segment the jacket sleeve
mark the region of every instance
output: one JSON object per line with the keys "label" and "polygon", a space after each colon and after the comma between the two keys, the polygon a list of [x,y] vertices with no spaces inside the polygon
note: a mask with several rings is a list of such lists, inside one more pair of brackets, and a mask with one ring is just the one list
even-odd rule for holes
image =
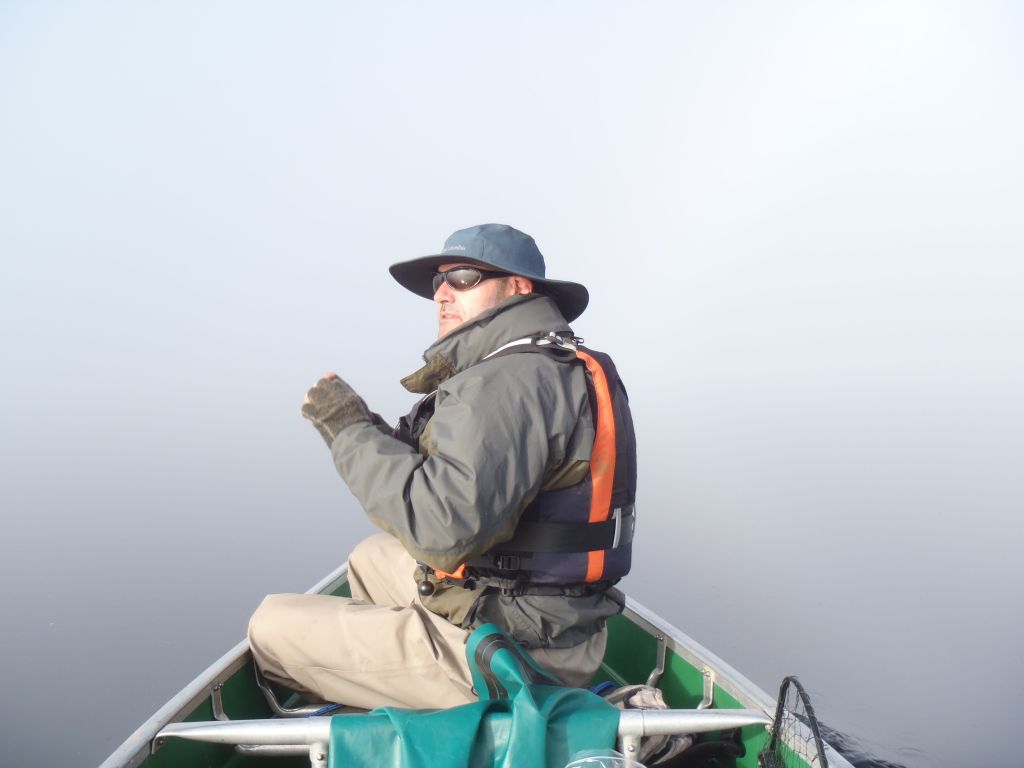
{"label": "jacket sleeve", "polygon": [[449,380],[439,388],[437,404],[429,426],[426,456],[363,421],[339,432],[331,447],[336,467],[373,522],[399,539],[413,557],[441,570],[453,570],[467,559],[511,537],[522,511],[536,495],[549,464],[561,462],[581,407],[564,371],[539,355],[517,355],[481,363]]}

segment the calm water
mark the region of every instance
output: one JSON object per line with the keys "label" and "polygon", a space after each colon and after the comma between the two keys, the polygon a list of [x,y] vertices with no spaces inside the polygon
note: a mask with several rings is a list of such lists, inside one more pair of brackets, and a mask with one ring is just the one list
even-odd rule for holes
{"label": "calm water", "polygon": [[820,730],[822,737],[848,759],[855,768],[904,768],[907,764],[885,759],[872,754],[856,737],[831,729],[825,724],[820,724]]}

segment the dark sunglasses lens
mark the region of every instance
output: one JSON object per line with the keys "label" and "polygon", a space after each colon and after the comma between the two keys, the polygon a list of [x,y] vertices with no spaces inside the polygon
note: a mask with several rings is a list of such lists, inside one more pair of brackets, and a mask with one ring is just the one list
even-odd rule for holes
{"label": "dark sunglasses lens", "polygon": [[467,290],[477,285],[482,280],[482,275],[479,270],[467,267],[465,268],[456,268],[445,272],[441,272],[434,275],[432,281],[433,292],[436,292],[443,282],[447,282],[450,287],[457,291]]}
{"label": "dark sunglasses lens", "polygon": [[480,271],[472,268],[456,268],[447,272],[447,282],[453,289],[458,291],[470,289],[479,283],[482,278]]}

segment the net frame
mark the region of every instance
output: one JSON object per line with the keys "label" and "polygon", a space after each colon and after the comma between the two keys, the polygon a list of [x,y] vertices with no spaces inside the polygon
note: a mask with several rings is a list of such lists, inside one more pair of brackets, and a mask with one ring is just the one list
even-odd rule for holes
{"label": "net frame", "polygon": [[816,715],[804,688],[795,676],[787,676],[781,683],[771,735],[768,745],[758,755],[759,768],[828,768],[828,762]]}

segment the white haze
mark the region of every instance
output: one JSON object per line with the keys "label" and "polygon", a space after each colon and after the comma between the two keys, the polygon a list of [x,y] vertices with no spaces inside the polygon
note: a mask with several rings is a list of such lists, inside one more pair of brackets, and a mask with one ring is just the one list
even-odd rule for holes
{"label": "white haze", "polygon": [[320,438],[297,413],[305,390],[325,370],[336,369],[390,420],[412,405],[397,379],[414,369],[435,332],[432,305],[401,290],[385,271],[389,263],[434,251],[453,229],[487,221],[508,222],[536,236],[553,276],[587,283],[593,303],[574,328],[593,346],[613,354],[629,386],[640,444],[640,521],[629,591],[771,692],[784,674],[799,673],[824,720],[878,754],[915,766],[1019,766],[1013,714],[1022,705],[1021,528],[1024,426],[1020,342],[1024,203],[1022,10],[1013,2],[713,3],[65,3],[8,1],[0,4],[0,486],[3,631],[0,635],[0,762],[6,765],[96,764],[181,686],[243,636],[248,615],[266,592],[305,590],[372,530],[332,467]]}

